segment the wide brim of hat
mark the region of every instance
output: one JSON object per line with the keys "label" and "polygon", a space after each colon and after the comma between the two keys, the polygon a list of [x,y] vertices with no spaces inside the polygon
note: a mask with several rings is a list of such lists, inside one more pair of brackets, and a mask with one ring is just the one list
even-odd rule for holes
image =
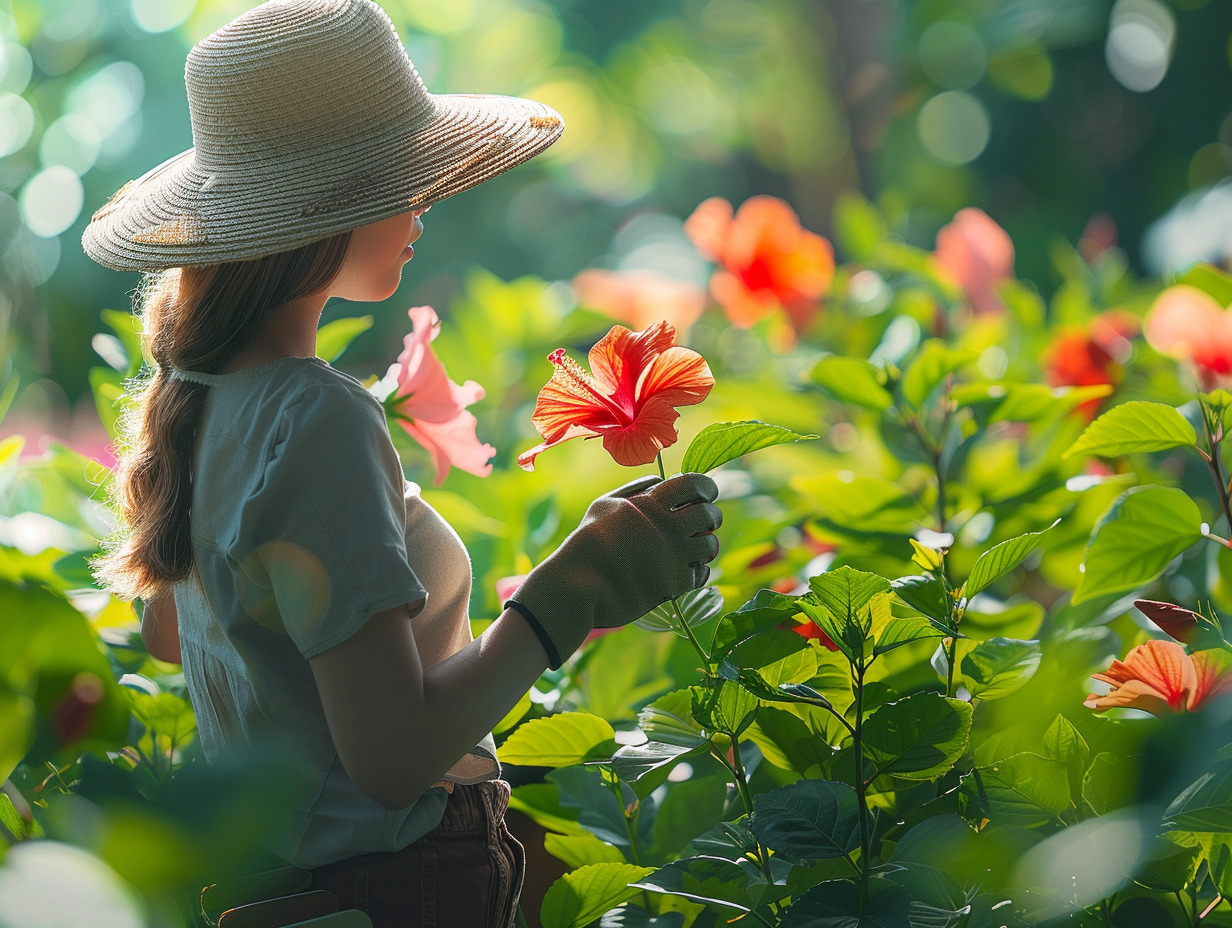
{"label": "wide brim of hat", "polygon": [[190,148],[122,187],[92,218],[82,237],[83,250],[96,262],[112,269],[145,271],[253,259],[290,250],[354,228],[445,199],[523,163],[549,147],[563,133],[564,120],[549,106],[523,98],[493,95],[431,95],[435,116],[416,128],[381,138],[368,138],[323,152],[282,152],[262,165],[226,170],[206,170]]}

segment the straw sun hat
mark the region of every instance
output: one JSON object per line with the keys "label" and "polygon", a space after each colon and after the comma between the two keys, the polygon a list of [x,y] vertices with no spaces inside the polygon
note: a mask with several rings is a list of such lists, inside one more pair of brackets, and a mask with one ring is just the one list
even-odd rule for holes
{"label": "straw sun hat", "polygon": [[371,0],[268,0],[198,43],[187,56],[186,81],[194,146],[124,186],[94,215],[83,236],[83,249],[98,263],[119,270],[145,270],[255,258],[280,252],[444,199],[511,168],[545,150],[563,131],[563,119],[551,108],[529,100],[497,95],[433,95],[426,90],[386,13]]}

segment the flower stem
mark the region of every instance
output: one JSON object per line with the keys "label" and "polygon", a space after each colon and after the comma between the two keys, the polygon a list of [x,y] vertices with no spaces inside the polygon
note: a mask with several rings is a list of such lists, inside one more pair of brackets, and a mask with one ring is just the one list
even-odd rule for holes
{"label": "flower stem", "polygon": [[1219,444],[1213,431],[1210,419],[1211,411],[1203,404],[1203,420],[1208,442],[1209,454],[1203,455],[1206,459],[1214,481],[1221,506],[1221,510],[1228,522],[1230,532],[1232,532],[1232,502],[1229,497],[1228,482],[1223,475],[1221,454]]}
{"label": "flower stem", "polygon": [[[721,758],[722,763],[727,767],[732,774],[747,815],[751,821],[753,813],[753,799],[747,783],[747,775],[742,760],[739,743],[739,736],[734,733],[729,733],[732,744],[732,762],[729,766],[725,757]],[[758,859],[758,863],[769,884],[773,885],[774,881],[770,869],[768,852],[761,846],[760,842],[756,842],[755,852]]]}
{"label": "flower stem", "polygon": [[656,454],[656,462],[658,467],[660,478],[665,480],[666,476],[661,451]]}

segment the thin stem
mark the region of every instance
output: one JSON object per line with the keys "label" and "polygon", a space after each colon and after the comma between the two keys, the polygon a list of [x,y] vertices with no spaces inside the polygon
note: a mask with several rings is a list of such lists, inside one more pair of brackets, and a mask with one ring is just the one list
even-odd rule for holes
{"label": "thin stem", "polygon": [[1223,513],[1228,521],[1229,529],[1232,532],[1232,504],[1229,497],[1228,486],[1228,481],[1224,476],[1222,468],[1222,461],[1218,443],[1214,438],[1206,408],[1203,406],[1203,419],[1209,447],[1209,455],[1203,455],[1207,462],[1214,480]]}
{"label": "thin stem", "polygon": [[862,752],[862,720],[864,664],[862,654],[859,661],[851,666],[855,677],[855,722],[853,735],[856,769],[856,789],[859,806],[859,819],[861,843],[860,876],[860,917],[864,916],[868,910],[870,837],[868,826],[868,812],[866,794],[867,786],[864,775],[864,760]]}
{"label": "thin stem", "polygon": [[[753,814],[753,799],[747,783],[747,778],[740,751],[738,735],[727,733],[732,741],[732,760],[730,764],[725,756],[712,746],[712,754],[731,772],[747,815],[751,818]],[[755,851],[759,866],[769,883],[773,885],[773,879],[769,865],[768,853],[755,838],[756,846]]]}
{"label": "thin stem", "polygon": [[702,662],[705,669],[709,670],[712,665],[710,658],[697,639],[685,618],[677,599],[673,597],[671,601],[674,611],[680,624],[681,629]]}
{"label": "thin stem", "polygon": [[666,480],[666,475],[661,451],[656,454],[656,462],[658,467],[660,478]]}
{"label": "thin stem", "polygon": [[[604,778],[611,788],[625,822],[627,832],[630,843],[630,852],[634,865],[641,866],[641,861],[637,838],[635,820],[637,813],[632,816],[627,814],[620,782],[613,778],[609,779],[605,776]],[[653,902],[649,891],[642,889],[643,904],[647,912],[653,916],[658,912],[653,906]]]}
{"label": "thin stem", "polygon": [[946,694],[948,698],[954,696],[954,667],[956,656],[957,636],[953,634],[950,638],[950,644],[947,656],[947,685]]}

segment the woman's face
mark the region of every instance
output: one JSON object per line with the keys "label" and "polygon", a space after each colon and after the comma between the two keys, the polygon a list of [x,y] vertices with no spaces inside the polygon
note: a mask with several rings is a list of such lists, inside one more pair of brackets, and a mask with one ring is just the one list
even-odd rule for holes
{"label": "woman's face", "polygon": [[357,228],[352,232],[347,252],[341,268],[330,289],[331,295],[364,302],[380,301],[392,295],[399,285],[403,265],[414,256],[413,243],[424,233],[421,218],[428,208],[420,208]]}

